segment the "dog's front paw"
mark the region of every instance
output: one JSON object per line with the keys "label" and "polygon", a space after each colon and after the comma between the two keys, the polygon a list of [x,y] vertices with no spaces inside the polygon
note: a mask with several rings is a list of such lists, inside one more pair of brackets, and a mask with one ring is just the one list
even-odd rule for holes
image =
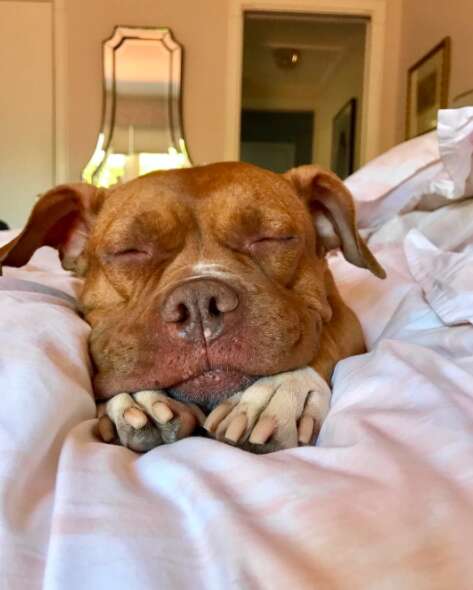
{"label": "dog's front paw", "polygon": [[124,446],[139,452],[145,452],[159,445],[170,443],[190,435],[198,425],[202,425],[205,419],[204,415],[198,407],[191,404],[185,404],[169,398],[166,394],[160,391],[142,391],[134,394],[122,393],[116,395],[100,407],[99,414],[98,430],[101,437],[105,442],[119,442]]}
{"label": "dog's front paw", "polygon": [[260,379],[244,391],[236,394],[216,407],[207,418],[203,427],[216,438],[257,453],[264,453],[311,443],[317,436],[321,425],[328,411],[331,392],[326,382],[311,367],[300,369]]}

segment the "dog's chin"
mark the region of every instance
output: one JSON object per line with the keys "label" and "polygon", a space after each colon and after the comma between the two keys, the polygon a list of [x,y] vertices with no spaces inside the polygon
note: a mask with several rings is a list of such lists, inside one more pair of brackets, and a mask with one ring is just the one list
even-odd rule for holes
{"label": "dog's chin", "polygon": [[205,372],[199,375],[167,388],[168,393],[176,399],[186,402],[192,402],[210,409],[220,402],[237,392],[245,389],[258,379],[258,377],[244,374],[235,370],[219,369],[214,369]]}

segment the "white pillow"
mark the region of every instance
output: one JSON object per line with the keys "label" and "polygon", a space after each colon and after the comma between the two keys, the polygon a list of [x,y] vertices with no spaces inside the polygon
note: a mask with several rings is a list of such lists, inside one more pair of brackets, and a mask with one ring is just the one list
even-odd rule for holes
{"label": "white pillow", "polygon": [[459,109],[440,110],[437,129],[440,155],[445,168],[446,173],[450,181],[443,184],[443,193],[447,198],[454,199],[473,195],[473,106]]}
{"label": "white pillow", "polygon": [[451,200],[473,195],[473,176],[472,165],[473,143],[473,106],[460,109],[448,109],[439,111],[437,130],[398,145],[373,160],[344,181],[354,196],[357,209],[358,223],[361,228],[378,226],[399,213],[410,211],[416,208],[434,209]]}

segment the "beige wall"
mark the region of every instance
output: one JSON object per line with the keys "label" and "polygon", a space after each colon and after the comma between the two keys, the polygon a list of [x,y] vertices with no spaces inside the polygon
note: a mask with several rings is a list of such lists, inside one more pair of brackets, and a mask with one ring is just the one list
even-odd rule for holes
{"label": "beige wall", "polygon": [[53,182],[53,101],[52,6],[45,2],[22,2],[16,1],[0,1],[0,214],[0,218],[14,228],[23,225],[38,193],[48,189]]}
{"label": "beige wall", "polygon": [[[78,179],[82,168],[88,160],[95,145],[101,117],[102,97],[101,44],[117,24],[134,25],[169,26],[184,47],[184,126],[192,158],[197,164],[222,159],[224,152],[225,108],[225,78],[227,63],[227,26],[230,0],[199,0],[198,4],[183,0],[54,0],[55,10],[64,17],[55,23],[64,27],[56,31],[59,42],[56,46],[59,56],[57,74],[59,104],[56,119],[63,145],[58,143],[58,154],[64,154],[61,179]],[[404,20],[404,52],[400,60],[401,44],[399,40],[401,32],[402,0],[387,0],[386,43],[387,47],[383,71],[383,107],[386,114],[382,130],[382,149],[391,146],[402,137],[403,119],[400,115],[404,105],[403,78],[406,63],[411,62],[432,45],[430,37],[422,40],[418,31],[426,29],[415,21],[423,18],[416,1],[406,0],[407,10]],[[38,80],[28,88],[35,88],[35,106],[42,101],[38,97],[41,92],[50,93],[51,87],[52,63],[42,59],[40,51],[33,51]],[[13,97],[9,95],[7,113],[24,110],[29,116],[33,111],[30,100],[25,99],[29,92],[18,89]],[[53,104],[51,100],[47,116],[36,115],[33,122],[25,116],[30,136],[41,136],[43,127],[50,129]],[[54,148],[46,147],[43,140],[30,169],[37,165],[46,179],[51,177],[51,161],[44,162]],[[29,187],[25,181],[20,184],[29,195],[34,195],[45,188],[45,182],[32,181],[35,187]],[[447,8],[440,19],[458,27],[467,21],[448,14]],[[20,62],[20,52],[16,50],[9,64],[16,64],[16,72],[25,71]],[[461,90],[461,80],[466,75],[454,70],[453,86]],[[434,41],[449,31],[429,32]],[[23,206],[24,211],[11,220],[24,218],[29,201]],[[470,0],[451,0],[462,3],[465,12]],[[460,47],[454,38],[454,60]],[[15,133],[18,137],[23,126],[18,123]],[[5,121],[9,126],[14,119],[10,115]],[[34,146],[29,136],[24,145]],[[45,48],[53,40],[44,40]],[[15,184],[10,173],[8,182]],[[35,2],[20,2],[27,6]],[[12,30],[15,39],[21,37]],[[462,46],[467,45],[463,34]],[[433,13],[426,5],[425,11]],[[1,0],[0,5],[9,3]],[[318,124],[322,123],[320,114]]]}
{"label": "beige wall", "polygon": [[[65,118],[67,142],[66,167],[70,179],[78,178],[94,147],[101,118],[101,61],[100,42],[109,36],[115,24],[169,26],[185,50],[184,95],[184,129],[194,163],[202,163],[222,159],[224,142],[224,105],[228,0],[200,0],[198,4],[183,0],[102,0],[60,0],[64,3],[65,15],[66,97],[67,104]],[[386,150],[400,138],[400,127],[396,118],[399,101],[399,43],[402,0],[388,0],[387,15],[387,49],[383,71],[383,104],[387,115],[382,128],[382,148]]]}
{"label": "beige wall", "polygon": [[[187,0],[80,0],[61,0],[65,5],[66,22],[67,90],[66,95],[68,104],[66,117],[69,172],[70,178],[78,178],[81,168],[88,159],[94,146],[101,116],[101,65],[100,42],[109,35],[115,24],[146,25],[168,25],[185,48],[184,97],[184,126],[192,157],[197,164],[223,158],[224,132],[224,105],[228,0],[200,0],[198,5]],[[471,57],[471,23],[473,19],[473,0],[386,0],[386,48],[382,77],[382,100],[384,117],[381,132],[381,152],[400,141],[404,138],[405,84],[407,68],[446,35],[452,35],[451,97],[473,86],[473,61]],[[318,125],[323,127],[325,119],[321,111],[318,118]],[[317,152],[323,151],[319,144]]]}
{"label": "beige wall", "polygon": [[191,155],[195,163],[203,163],[221,159],[223,151],[224,89],[226,54],[227,1],[223,0],[200,0],[196,2],[184,0],[63,0],[65,12],[66,100],[67,107],[65,118],[67,141],[66,168],[70,179],[79,179],[81,170],[88,160],[94,148],[101,120],[102,88],[101,42],[111,34],[114,26],[118,24],[134,26],[169,26],[175,37],[184,47],[184,94],[183,123]]}
{"label": "beige wall", "polygon": [[[101,116],[101,41],[109,36],[115,24],[169,26],[185,49],[184,94],[184,125],[192,157],[197,164],[223,158],[225,113],[224,109],[228,12],[230,0],[201,0],[197,3],[180,0],[54,0],[54,4],[65,14],[64,29],[59,36],[65,40],[59,47],[65,75],[62,93],[66,116],[59,121],[65,144],[67,178],[77,179],[95,144]],[[451,98],[473,86],[473,60],[471,56],[471,25],[473,18],[473,0],[386,0],[386,48],[382,78],[382,99],[384,118],[381,133],[381,151],[388,148],[404,138],[405,86],[407,68],[447,35],[452,36],[452,63],[450,93]],[[22,135],[26,120],[30,135],[24,144],[33,146],[31,139],[35,134],[44,137],[43,129],[52,126],[50,108],[44,108],[50,114],[33,116],[32,102],[24,99],[30,93],[11,83],[2,123],[11,127],[16,113],[24,110],[26,115],[15,124],[15,137]],[[38,73],[38,80],[27,88],[35,88],[35,105],[41,104],[40,93],[50,93],[50,62],[41,57],[41,51],[50,52],[49,42],[46,38],[41,42],[44,49],[30,52],[29,71]],[[21,64],[21,48],[28,49],[25,39],[33,43],[34,36],[19,35],[3,18],[4,37],[22,38],[22,44],[8,60],[17,74],[27,71]],[[48,179],[50,174],[49,148],[43,140],[29,171],[36,166]],[[25,180],[22,184],[32,195],[43,189],[42,183],[34,182],[34,190],[27,189]],[[14,187],[13,175],[8,171],[2,174]],[[22,2],[22,6],[34,5],[38,2]],[[0,5],[9,5],[8,1],[0,0]],[[3,89],[2,95],[5,101],[8,94]]]}
{"label": "beige wall", "polygon": [[464,91],[473,88],[473,60],[472,56],[473,20],[473,0],[436,0],[429,2],[418,0],[404,0],[402,36],[402,52],[400,58],[400,84],[402,95],[402,100],[398,109],[398,118],[404,125],[405,110],[407,69],[431,49],[446,36],[452,36],[452,59],[450,85],[450,101],[457,95]]}

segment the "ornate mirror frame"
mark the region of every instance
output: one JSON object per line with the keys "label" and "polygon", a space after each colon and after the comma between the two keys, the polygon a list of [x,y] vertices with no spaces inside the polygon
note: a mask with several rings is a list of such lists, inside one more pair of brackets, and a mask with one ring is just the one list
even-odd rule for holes
{"label": "ornate mirror frame", "polygon": [[154,170],[192,166],[185,142],[181,114],[182,47],[175,41],[169,28],[156,28],[117,26],[110,38],[103,42],[103,106],[101,127],[95,149],[82,174],[84,180],[98,186],[110,186]]}

